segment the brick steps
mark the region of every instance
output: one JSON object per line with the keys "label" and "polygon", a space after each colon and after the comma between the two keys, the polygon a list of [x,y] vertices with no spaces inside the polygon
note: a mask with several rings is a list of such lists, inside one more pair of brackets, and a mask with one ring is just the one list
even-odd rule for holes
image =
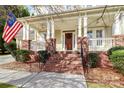
{"label": "brick steps", "polygon": [[63,72],[65,73],[78,74],[83,74],[83,67],[82,69],[80,54],[74,53],[57,53],[55,54],[49,58],[45,65],[45,69],[44,67],[45,71]]}

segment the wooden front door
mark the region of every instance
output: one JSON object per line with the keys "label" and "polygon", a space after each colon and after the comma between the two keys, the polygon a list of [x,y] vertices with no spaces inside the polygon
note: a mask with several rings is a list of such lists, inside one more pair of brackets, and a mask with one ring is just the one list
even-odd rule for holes
{"label": "wooden front door", "polygon": [[66,50],[72,50],[72,33],[65,33],[65,46]]}

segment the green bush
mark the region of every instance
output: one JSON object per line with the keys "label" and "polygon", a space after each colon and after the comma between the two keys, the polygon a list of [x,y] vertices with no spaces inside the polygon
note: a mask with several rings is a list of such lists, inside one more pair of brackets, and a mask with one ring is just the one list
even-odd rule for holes
{"label": "green bush", "polygon": [[116,50],[115,52],[114,50],[110,56],[110,59],[115,69],[116,68],[120,73],[124,74],[124,50]]}
{"label": "green bush", "polygon": [[16,60],[16,50],[14,50],[8,45],[10,44],[4,43],[4,46],[7,51],[11,53],[11,54]]}
{"label": "green bush", "polygon": [[9,44],[8,45],[12,50],[16,50],[17,49],[16,46],[16,41],[14,40]]}
{"label": "green bush", "polygon": [[92,68],[98,67],[97,66],[99,58],[97,53],[89,53],[88,56],[89,62],[89,66]]}
{"label": "green bush", "polygon": [[41,62],[45,64],[47,59],[49,58],[50,54],[46,51],[38,51],[39,56],[40,60],[39,58],[40,62]]}
{"label": "green bush", "polygon": [[109,56],[111,55],[113,51],[120,50],[124,50],[124,47],[122,46],[118,46],[110,48],[107,52]]}
{"label": "green bush", "polygon": [[16,61],[23,62],[29,61],[30,59],[29,55],[31,52],[32,51],[24,50],[17,50],[16,53]]}

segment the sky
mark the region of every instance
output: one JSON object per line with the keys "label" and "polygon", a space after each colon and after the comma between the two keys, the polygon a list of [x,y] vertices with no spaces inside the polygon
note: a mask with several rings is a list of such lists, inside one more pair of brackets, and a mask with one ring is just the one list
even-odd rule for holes
{"label": "sky", "polygon": [[34,12],[35,12],[32,6],[30,5],[26,5],[26,6],[28,9],[30,13],[31,16]]}
{"label": "sky", "polygon": [[[30,15],[35,14],[33,15],[37,15],[37,11],[31,6],[33,5],[26,5],[26,6],[28,9],[30,13]],[[39,8],[42,13],[44,14],[53,13],[52,11],[50,12],[49,13],[46,7],[47,6],[43,6],[41,10],[41,8]],[[64,11],[69,11],[71,9],[72,11],[72,8],[73,10],[72,5],[63,5],[64,9]],[[95,6],[97,5],[79,5],[79,7],[85,8]]]}

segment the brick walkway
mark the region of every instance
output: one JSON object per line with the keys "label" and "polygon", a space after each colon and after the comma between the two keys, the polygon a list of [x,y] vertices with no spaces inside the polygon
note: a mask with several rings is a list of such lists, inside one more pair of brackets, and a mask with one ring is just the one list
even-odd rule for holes
{"label": "brick walkway", "polygon": [[10,70],[4,69],[0,69],[0,82],[3,82],[8,83],[14,85],[16,85],[18,87],[33,88],[86,88],[86,84],[85,79],[83,75],[77,75],[67,74],[63,74],[51,72],[47,72],[33,73],[21,71]]}

